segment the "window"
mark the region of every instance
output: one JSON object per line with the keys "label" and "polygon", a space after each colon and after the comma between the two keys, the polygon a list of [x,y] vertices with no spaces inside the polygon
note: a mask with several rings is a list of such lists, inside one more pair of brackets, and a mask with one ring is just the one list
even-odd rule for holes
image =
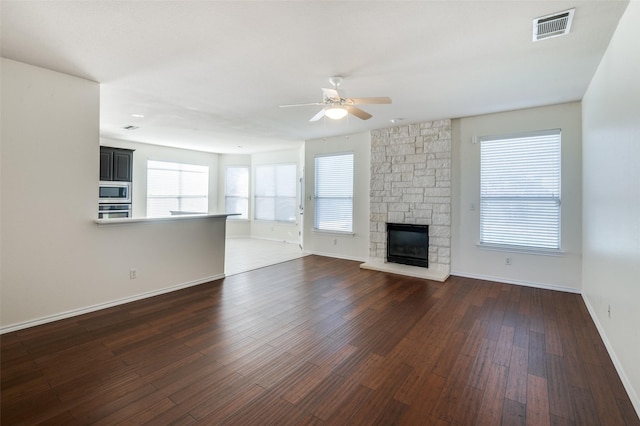
{"label": "window", "polygon": [[510,137],[481,137],[481,168],[480,245],[519,247],[529,249],[560,250],[560,182],[561,134],[559,129],[526,134]]}
{"label": "window", "polygon": [[315,157],[315,207],[314,228],[318,230],[352,232],[353,202],[353,185],[354,155],[351,153],[334,155],[321,156]]}
{"label": "window", "polygon": [[295,222],[296,218],[296,164],[282,164],[280,165],[266,165],[256,166],[255,171],[255,220],[261,220],[288,222]]}
{"label": "window", "polygon": [[208,213],[208,167],[204,166],[147,160],[147,217],[157,217],[170,216],[173,212]]}
{"label": "window", "polygon": [[230,216],[229,219],[248,219],[249,176],[249,167],[229,167],[226,169],[225,184],[225,213],[240,213],[240,216]]}

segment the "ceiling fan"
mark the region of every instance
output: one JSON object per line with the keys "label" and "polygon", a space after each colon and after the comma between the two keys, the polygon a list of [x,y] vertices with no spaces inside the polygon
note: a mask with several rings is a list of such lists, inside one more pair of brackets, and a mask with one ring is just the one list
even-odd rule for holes
{"label": "ceiling fan", "polygon": [[323,94],[323,101],[310,103],[287,105],[281,105],[281,107],[292,107],[316,105],[324,106],[325,107],[308,121],[317,121],[324,117],[337,120],[343,118],[349,114],[351,114],[363,120],[370,119],[372,115],[354,105],[379,104],[389,104],[392,102],[390,97],[377,97],[349,98],[343,97],[338,90],[343,80],[340,76],[330,77],[329,81],[333,86],[333,88],[322,88]]}

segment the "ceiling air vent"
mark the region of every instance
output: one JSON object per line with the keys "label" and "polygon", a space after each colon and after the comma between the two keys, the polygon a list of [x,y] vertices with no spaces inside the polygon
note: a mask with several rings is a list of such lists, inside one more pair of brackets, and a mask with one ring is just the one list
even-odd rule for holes
{"label": "ceiling air vent", "polygon": [[533,24],[533,42],[537,41],[568,34],[570,30],[575,10],[574,8],[569,10],[549,15],[534,19]]}

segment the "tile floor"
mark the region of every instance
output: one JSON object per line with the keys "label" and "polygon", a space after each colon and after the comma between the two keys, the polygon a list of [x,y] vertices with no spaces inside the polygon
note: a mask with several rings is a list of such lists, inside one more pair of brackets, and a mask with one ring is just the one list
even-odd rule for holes
{"label": "tile floor", "polygon": [[225,266],[225,275],[228,276],[247,271],[260,268],[305,256],[300,247],[296,244],[275,241],[247,238],[227,238],[226,243]]}

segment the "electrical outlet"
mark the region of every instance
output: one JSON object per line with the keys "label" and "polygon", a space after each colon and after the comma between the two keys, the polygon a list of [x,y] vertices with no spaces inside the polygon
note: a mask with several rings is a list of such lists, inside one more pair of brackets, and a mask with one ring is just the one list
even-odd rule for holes
{"label": "electrical outlet", "polygon": [[137,270],[135,269],[130,269],[130,279],[136,279],[137,277]]}
{"label": "electrical outlet", "polygon": [[505,265],[511,265],[512,263],[512,259],[509,257],[508,256],[505,260]]}
{"label": "electrical outlet", "polygon": [[333,245],[337,245],[337,238],[334,238],[333,241]]}

